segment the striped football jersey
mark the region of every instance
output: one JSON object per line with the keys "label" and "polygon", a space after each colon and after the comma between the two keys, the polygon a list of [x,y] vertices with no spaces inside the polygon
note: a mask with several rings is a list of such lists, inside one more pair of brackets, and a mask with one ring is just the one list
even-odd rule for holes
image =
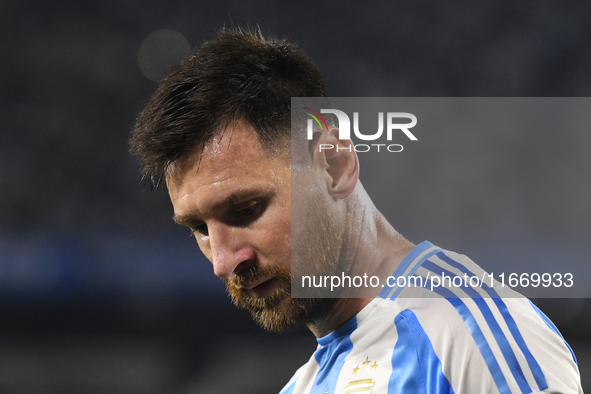
{"label": "striped football jersey", "polygon": [[405,258],[393,274],[388,286],[357,315],[335,331],[319,339],[317,349],[308,362],[298,370],[280,394],[426,393],[481,393],[522,394],[542,392],[561,393],[582,393],[579,373],[574,354],[551,321],[526,298],[510,290],[501,290],[500,284],[491,280],[469,282],[466,278],[486,278],[488,274],[466,256],[443,250],[425,241],[414,248]]}

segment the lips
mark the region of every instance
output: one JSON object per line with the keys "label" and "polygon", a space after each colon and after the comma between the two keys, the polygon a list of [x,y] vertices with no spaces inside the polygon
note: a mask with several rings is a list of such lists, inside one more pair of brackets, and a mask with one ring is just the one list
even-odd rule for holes
{"label": "lips", "polygon": [[256,280],[248,284],[241,286],[244,289],[251,290],[257,287],[263,283],[267,281],[273,279],[271,278],[264,278],[262,279]]}
{"label": "lips", "polygon": [[266,278],[259,280],[253,282],[243,287],[243,289],[249,290],[255,298],[262,298],[268,296],[273,293],[275,289],[279,286],[281,281],[275,277]]}

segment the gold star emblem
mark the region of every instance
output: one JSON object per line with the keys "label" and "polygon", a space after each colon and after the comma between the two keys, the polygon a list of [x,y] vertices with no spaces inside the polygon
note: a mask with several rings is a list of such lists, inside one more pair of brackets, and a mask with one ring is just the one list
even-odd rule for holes
{"label": "gold star emblem", "polygon": [[367,356],[366,359],[362,364],[363,365],[362,370],[364,370],[366,366],[370,364],[371,363],[368,358]]}
{"label": "gold star emblem", "polygon": [[356,375],[359,369],[360,369],[358,365],[353,369],[353,375]]}
{"label": "gold star emblem", "polygon": [[376,369],[378,365],[377,362],[374,361],[374,362],[375,363],[370,366],[371,367],[371,371],[374,372],[375,372]]}

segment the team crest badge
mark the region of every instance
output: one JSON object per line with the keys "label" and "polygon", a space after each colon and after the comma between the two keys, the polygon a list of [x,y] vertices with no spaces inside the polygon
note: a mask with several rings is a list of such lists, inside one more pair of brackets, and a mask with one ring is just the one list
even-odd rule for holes
{"label": "team crest badge", "polygon": [[358,393],[363,394],[371,394],[376,383],[374,382],[372,377],[367,375],[372,375],[375,373],[378,366],[377,362],[373,361],[373,363],[367,356],[364,361],[357,365],[353,368],[352,375],[356,377],[356,379],[350,381],[348,385],[344,387],[344,394],[351,394]]}
{"label": "team crest badge", "polygon": [[366,379],[361,379],[350,382],[345,388],[345,394],[364,393],[371,394],[376,383],[370,378]]}

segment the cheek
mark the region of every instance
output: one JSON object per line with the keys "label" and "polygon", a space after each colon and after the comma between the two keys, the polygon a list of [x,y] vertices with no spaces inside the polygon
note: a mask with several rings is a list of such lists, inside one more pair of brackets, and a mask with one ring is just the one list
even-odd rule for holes
{"label": "cheek", "polygon": [[261,246],[266,252],[264,254],[272,258],[276,263],[283,262],[287,265],[290,264],[291,248],[291,230],[290,215],[283,215],[283,217],[279,220],[274,221],[274,224],[266,226],[265,227],[261,234],[262,245]]}
{"label": "cheek", "polygon": [[195,238],[198,247],[203,254],[208,260],[208,261],[212,262],[211,250],[210,249],[208,246],[208,242],[202,241],[196,238],[196,240]]}
{"label": "cheek", "polygon": [[266,233],[266,237],[269,247],[276,252],[275,254],[279,253],[283,255],[290,256],[291,238],[291,223],[292,219],[291,210],[291,196],[288,190],[284,190],[280,198],[278,198],[277,204],[267,219],[264,228]]}

